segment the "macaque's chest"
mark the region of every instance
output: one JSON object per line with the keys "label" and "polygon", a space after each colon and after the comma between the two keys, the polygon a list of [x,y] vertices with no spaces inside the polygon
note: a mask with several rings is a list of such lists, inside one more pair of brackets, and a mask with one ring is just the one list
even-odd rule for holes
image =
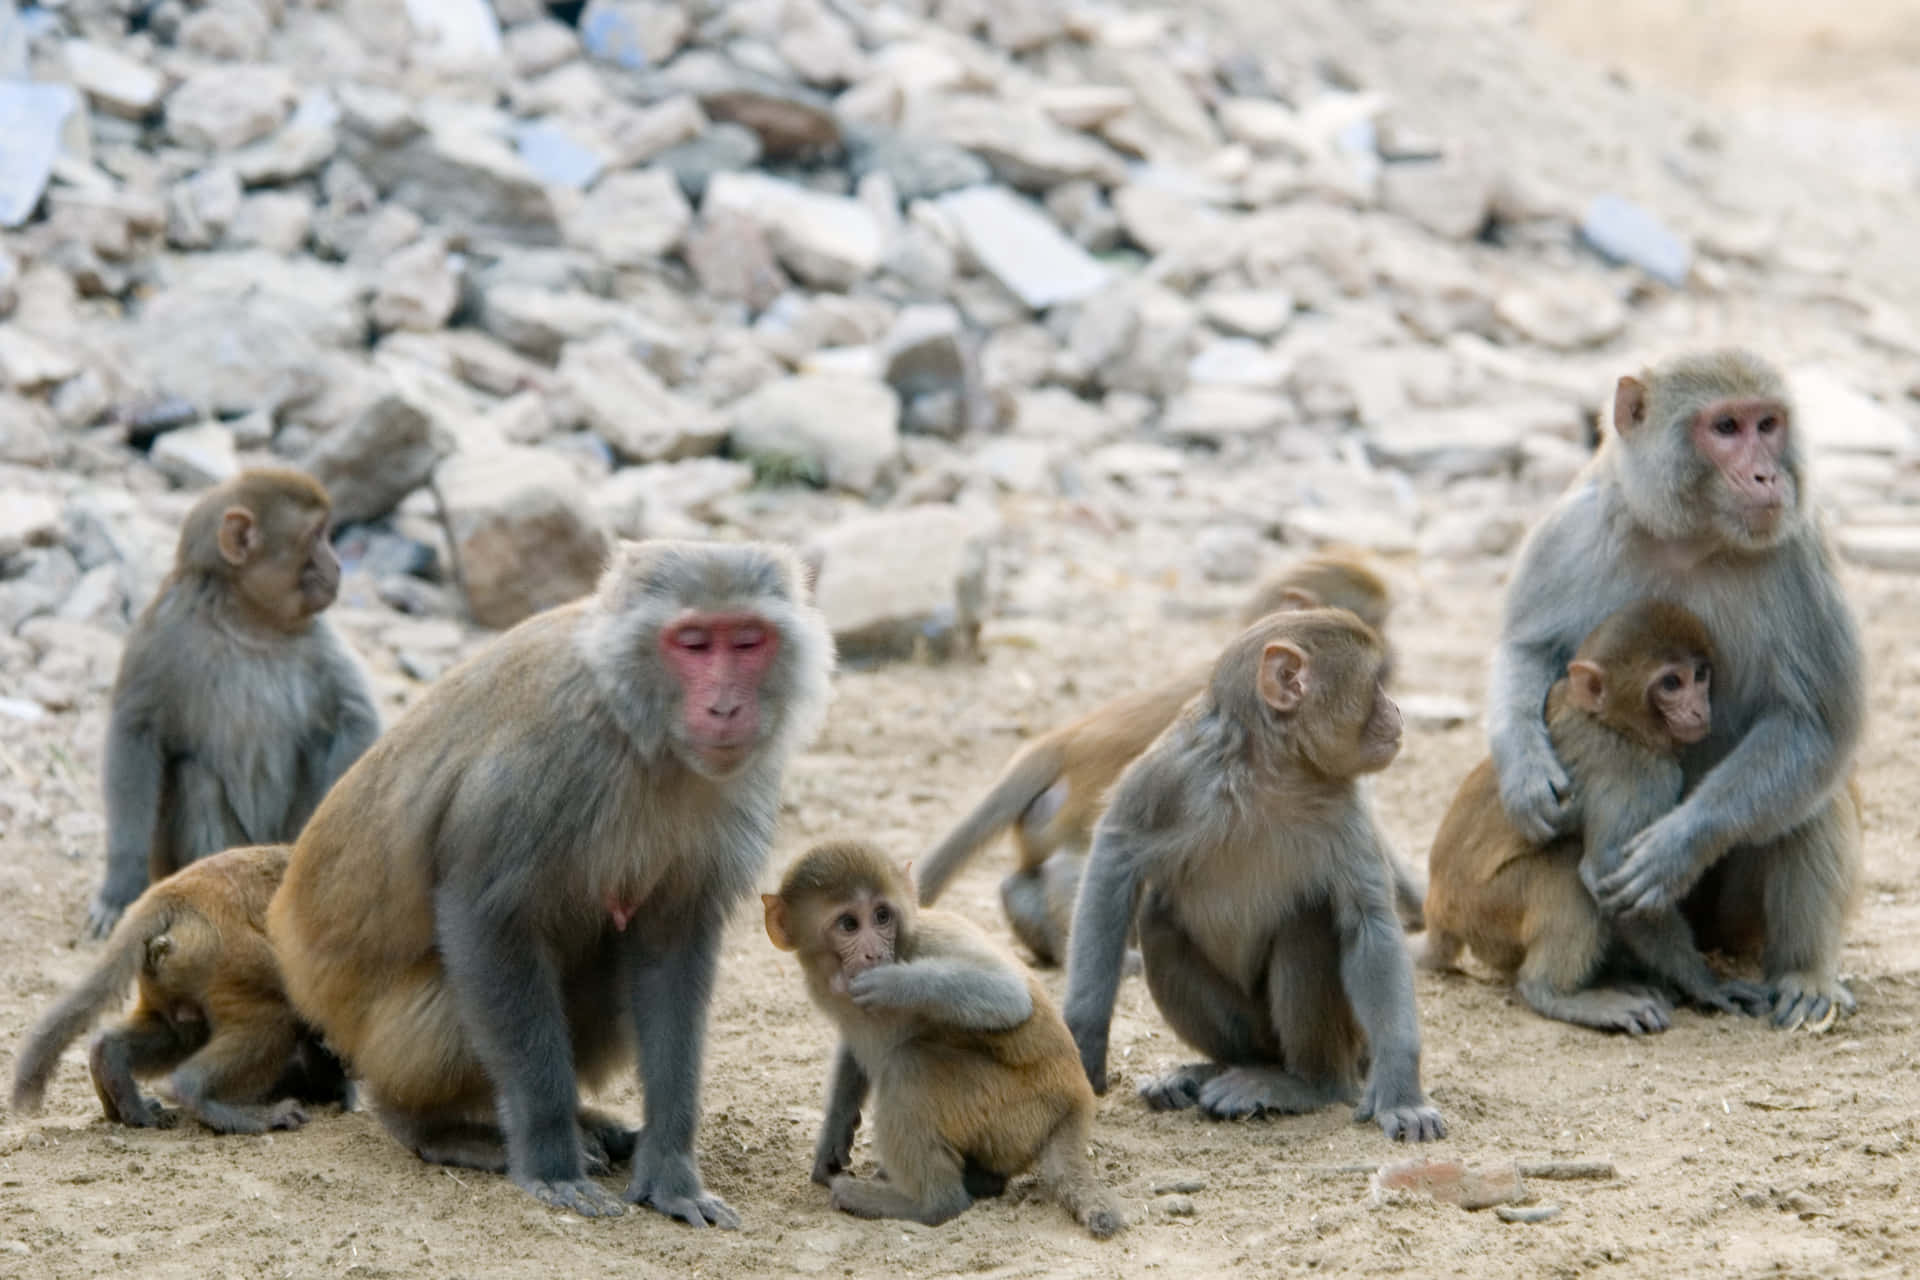
{"label": "macaque's chest", "polygon": [[326,709],[320,706],[314,679],[295,655],[235,647],[205,660],[202,679],[218,688],[179,690],[173,713],[180,732],[170,737],[172,781],[190,806],[212,802],[211,789],[217,787],[249,841],[266,842],[291,839],[306,815],[290,812],[300,797],[313,797],[317,757],[324,748]]}
{"label": "macaque's chest", "polygon": [[1326,854],[1313,847],[1313,842],[1275,828],[1255,833],[1231,847],[1189,861],[1160,888],[1163,904],[1210,963],[1250,993],[1256,989],[1271,959],[1275,941],[1284,932],[1308,928],[1328,931]]}

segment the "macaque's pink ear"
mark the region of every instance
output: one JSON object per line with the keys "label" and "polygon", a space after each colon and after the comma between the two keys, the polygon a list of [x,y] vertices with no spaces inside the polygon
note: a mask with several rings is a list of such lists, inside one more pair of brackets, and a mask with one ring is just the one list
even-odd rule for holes
{"label": "macaque's pink ear", "polygon": [[1592,662],[1576,659],[1568,665],[1569,696],[1576,707],[1590,714],[1598,714],[1603,703],[1605,692],[1605,678],[1603,670]]}
{"label": "macaque's pink ear", "polygon": [[917,886],[913,877],[913,870],[914,862],[911,858],[899,863],[899,871],[903,881],[910,890],[916,890]]}
{"label": "macaque's pink ear", "polygon": [[1614,424],[1617,432],[1624,436],[1629,434],[1644,422],[1647,410],[1647,388],[1639,380],[1630,376],[1622,376],[1617,382],[1613,413]]}
{"label": "macaque's pink ear", "polygon": [[235,568],[244,565],[257,548],[260,534],[252,513],[241,507],[232,507],[223,513],[217,535],[217,545],[222,558]]}
{"label": "macaque's pink ear", "polygon": [[1306,654],[1296,646],[1282,641],[1271,641],[1265,646],[1258,670],[1257,691],[1262,700],[1277,711],[1288,713],[1297,709],[1305,697],[1308,662]]}
{"label": "macaque's pink ear", "polygon": [[1288,587],[1280,594],[1279,610],[1294,611],[1321,608],[1322,602],[1316,594],[1306,589],[1298,587]]}
{"label": "macaque's pink ear", "polygon": [[786,903],[776,894],[762,894],[766,933],[773,945],[781,951],[793,951],[795,946],[790,933]]}

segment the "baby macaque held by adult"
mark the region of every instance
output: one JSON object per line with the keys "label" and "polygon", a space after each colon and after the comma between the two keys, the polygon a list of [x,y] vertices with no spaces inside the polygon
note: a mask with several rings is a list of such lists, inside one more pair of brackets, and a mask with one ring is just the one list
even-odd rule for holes
{"label": "baby macaque held by adult", "polygon": [[1546,721],[1555,753],[1569,773],[1583,819],[1581,832],[1540,845],[1519,834],[1501,806],[1491,761],[1482,762],[1464,780],[1436,835],[1430,855],[1424,966],[1437,969],[1455,968],[1463,945],[1501,973],[1517,977],[1517,992],[1537,1013],[1581,1025],[1636,1034],[1667,1029],[1671,1009],[1662,994],[1630,985],[1602,985],[1603,979],[1646,975],[1706,1008],[1757,1013],[1767,1006],[1766,990],[1753,983],[1719,978],[1707,967],[1679,910],[1660,908],[1607,921],[1594,897],[1594,886],[1617,869],[1628,841],[1679,804],[1685,781],[1679,753],[1707,737],[1712,719],[1710,690],[1716,674],[1711,639],[1697,617],[1679,606],[1647,599],[1621,608],[1590,633],[1548,695]]}
{"label": "baby macaque held by adult", "polygon": [[[301,835],[268,923],[293,1002],[347,1062],[391,1134],[425,1160],[502,1172],[541,1201],[592,1216],[623,1212],[623,1202],[588,1176],[632,1154],[627,1198],[694,1225],[737,1226],[735,1211],[704,1189],[693,1151],[707,1014],[726,914],[753,890],[773,834],[785,761],[818,725],[827,697],[834,646],[792,554],[770,545],[657,541],[623,545],[590,597],[531,617],[443,676],[334,788]],[[580,1105],[579,1094],[633,1061],[636,1048],[647,1119],[640,1133]]]}
{"label": "baby macaque held by adult", "polygon": [[[1014,933],[1043,965],[1059,964],[1067,955],[1067,937],[1091,832],[1115,778],[1175,719],[1181,708],[1206,684],[1208,669],[1204,664],[1163,683],[1115,699],[1021,748],[975,807],[919,865],[922,905],[934,903],[953,876],[1000,830],[1011,830],[1018,864],[1001,885],[1003,907]],[[1383,628],[1392,604],[1387,584],[1371,565],[1354,554],[1328,553],[1302,559],[1258,587],[1243,611],[1242,626],[1274,611],[1324,607],[1347,608],[1378,632]],[[1395,855],[1393,869],[1403,915],[1417,926],[1424,892],[1412,872]]]}
{"label": "baby macaque held by adult", "polygon": [[1098,826],[1073,924],[1066,1015],[1090,1082],[1104,1093],[1109,1029],[1128,930],[1136,921],[1148,990],[1173,1031],[1205,1056],[1140,1088],[1154,1107],[1198,1106],[1217,1117],[1309,1110],[1358,1098],[1357,1119],[1375,1119],[1391,1138],[1425,1141],[1444,1135],[1444,1123],[1421,1091],[1419,1034],[1410,964],[1395,906],[1387,846],[1360,785],[1361,776],[1386,768],[1401,746],[1401,716],[1382,686],[1387,654],[1379,635],[1346,610],[1268,614],[1225,647],[1204,690],[1121,776]]}
{"label": "baby macaque held by adult", "polygon": [[265,928],[266,908],[288,865],[288,845],[232,849],[206,857],[152,885],[122,917],[92,974],[51,1008],[27,1035],[16,1062],[11,1105],[18,1113],[37,1110],[63,1050],[137,980],[139,1001],[123,1020],[95,1038],[88,1057],[93,1083],[108,1119],[132,1126],[167,1126],[176,1116],[141,1093],[136,1081],[169,1073],[168,1087],[186,1113],[220,1132],[249,1133],[298,1127],[307,1118],[301,1103],[347,1103],[349,1090],[343,1069],[287,1004]]}
{"label": "baby macaque held by adult", "polygon": [[1858,802],[1848,782],[1866,714],[1862,651],[1854,618],[1837,582],[1829,543],[1808,502],[1798,422],[1779,373],[1751,353],[1719,351],[1681,356],[1617,384],[1613,430],[1590,467],[1523,543],[1512,578],[1490,679],[1488,729],[1501,802],[1519,835],[1538,845],[1579,826],[1577,796],[1543,719],[1547,693],[1584,637],[1616,608],[1651,595],[1685,607],[1704,622],[1723,661],[1709,736],[1682,751],[1685,799],[1630,840],[1619,867],[1596,886],[1607,917],[1650,916],[1683,905],[1702,947],[1759,959],[1777,1026],[1824,1025],[1855,1002],[1837,975],[1846,919],[1860,889]]}
{"label": "baby macaque held by adult", "polygon": [[[841,1031],[813,1171],[813,1180],[830,1186],[833,1207],[864,1217],[898,1217],[936,1226],[967,1209],[976,1197],[999,1194],[1006,1181],[1038,1162],[1045,1188],[1095,1237],[1109,1237],[1122,1227],[1121,1213],[1092,1170],[1085,1150],[1095,1101],[1066,1028],[1041,985],[962,918],[938,911],[916,911],[910,884],[879,850],[862,842],[815,845],[790,866],[777,893],[763,895],[766,931],[777,948],[797,953],[812,998]],[[885,1178],[859,1179],[846,1171],[863,1104],[872,1089],[874,1144]]]}
{"label": "baby macaque held by adult", "polygon": [[341,569],[328,540],[331,502],[321,484],[297,470],[250,469],[205,493],[184,518],[172,571],[133,628],[125,647],[112,697],[104,764],[108,848],[105,880],[89,906],[87,932],[104,938],[125,909],[149,884],[208,854],[236,846],[292,840],[330,786],[377,736],[381,725],[362,670],[321,614],[336,598]]}

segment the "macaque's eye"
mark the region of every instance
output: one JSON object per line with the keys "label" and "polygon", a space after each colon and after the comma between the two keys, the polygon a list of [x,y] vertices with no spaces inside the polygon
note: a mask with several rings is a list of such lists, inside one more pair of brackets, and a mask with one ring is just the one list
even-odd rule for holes
{"label": "macaque's eye", "polygon": [[685,627],[674,634],[673,643],[679,648],[694,652],[705,652],[711,646],[711,635],[707,629],[699,627]]}
{"label": "macaque's eye", "polygon": [[875,925],[886,926],[893,920],[893,911],[889,905],[883,903],[876,906],[873,913]]}
{"label": "macaque's eye", "polygon": [[1678,692],[1681,688],[1683,683],[1678,673],[1668,672],[1660,681],[1661,688],[1670,693]]}
{"label": "macaque's eye", "polygon": [[1712,427],[1715,433],[1724,436],[1732,436],[1738,433],[1738,420],[1731,416],[1722,416],[1715,420]]}
{"label": "macaque's eye", "polygon": [[1779,427],[1779,421],[1775,416],[1769,415],[1762,418],[1757,425],[1757,431],[1763,435],[1771,434]]}
{"label": "macaque's eye", "polygon": [[760,647],[766,642],[766,634],[763,628],[755,626],[746,626],[734,630],[732,637],[733,648],[737,650],[752,650]]}
{"label": "macaque's eye", "polygon": [[853,913],[843,913],[835,922],[836,927],[843,933],[851,934],[857,932],[859,928],[858,918]]}

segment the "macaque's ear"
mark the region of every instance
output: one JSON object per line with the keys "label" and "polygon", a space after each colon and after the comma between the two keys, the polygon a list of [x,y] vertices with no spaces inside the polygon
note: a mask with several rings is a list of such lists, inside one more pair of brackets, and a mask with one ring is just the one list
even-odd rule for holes
{"label": "macaque's ear", "polygon": [[1605,677],[1602,668],[1592,662],[1576,659],[1568,665],[1569,695],[1575,706],[1590,714],[1597,714],[1600,710],[1605,696]]}
{"label": "macaque's ear", "polygon": [[789,928],[787,905],[778,894],[762,894],[766,932],[773,945],[781,951],[794,951],[795,947]]}
{"label": "macaque's ear", "polygon": [[899,863],[899,872],[902,879],[909,891],[917,891],[917,886],[913,877],[913,869],[914,863],[912,858]]}
{"label": "macaque's ear", "polygon": [[222,558],[235,568],[244,565],[258,547],[260,533],[252,513],[241,507],[232,507],[223,513],[217,535],[217,545]]}
{"label": "macaque's ear", "polygon": [[1304,588],[1290,587],[1281,592],[1279,609],[1289,611],[1308,610],[1321,607],[1322,602],[1316,594]]}
{"label": "macaque's ear", "polygon": [[1306,654],[1296,646],[1282,641],[1272,641],[1265,646],[1258,669],[1257,691],[1262,700],[1276,710],[1284,713],[1295,711],[1305,697],[1308,662]]}
{"label": "macaque's ear", "polygon": [[1613,417],[1616,431],[1624,436],[1629,434],[1644,422],[1647,411],[1647,388],[1639,380],[1630,376],[1622,376],[1617,382],[1613,413]]}

